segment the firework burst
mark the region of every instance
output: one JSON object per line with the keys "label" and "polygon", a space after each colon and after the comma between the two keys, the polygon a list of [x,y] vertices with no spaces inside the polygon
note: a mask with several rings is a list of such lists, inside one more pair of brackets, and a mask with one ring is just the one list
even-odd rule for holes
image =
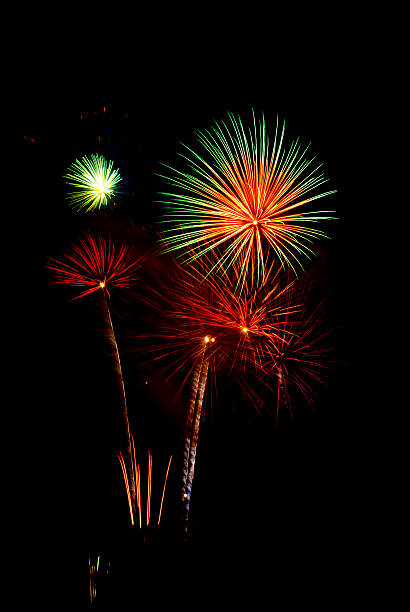
{"label": "firework burst", "polygon": [[286,149],[284,145],[285,121],[280,128],[278,119],[271,144],[263,115],[259,122],[253,117],[253,127],[246,130],[239,117],[228,112],[228,121],[215,122],[211,129],[197,133],[197,139],[202,148],[201,154],[184,145],[187,153],[179,155],[186,163],[185,169],[179,170],[166,166],[172,172],[172,176],[163,176],[175,190],[163,193],[160,202],[165,205],[162,221],[164,229],[164,251],[173,251],[184,261],[192,261],[200,258],[212,251],[216,253],[215,268],[235,268],[239,289],[243,286],[245,278],[257,284],[263,280],[268,259],[272,253],[280,263],[284,263],[295,271],[302,266],[302,259],[313,255],[311,245],[314,240],[328,235],[316,227],[318,222],[334,218],[328,215],[334,211],[311,210],[310,204],[315,200],[336,192],[334,191],[318,192],[318,188],[328,181],[320,171],[321,165],[313,164],[315,158],[306,158],[307,147],[303,150],[297,139]]}
{"label": "firework burst", "polygon": [[71,250],[66,253],[62,261],[50,258],[46,266],[55,273],[55,282],[64,284],[75,288],[78,294],[74,299],[79,299],[91,293],[98,292],[98,305],[103,317],[108,341],[110,345],[114,371],[120,400],[122,418],[127,444],[127,461],[128,477],[132,507],[134,512],[137,503],[135,478],[132,468],[132,453],[127,404],[120,357],[109,306],[107,300],[110,296],[109,289],[114,288],[128,289],[134,286],[137,272],[141,265],[143,258],[136,255],[131,248],[124,244],[116,244],[109,238],[95,237],[87,233],[84,238],[79,240],[78,244],[72,244]]}
{"label": "firework burst", "polygon": [[113,169],[113,161],[107,161],[103,155],[93,154],[90,157],[84,156],[80,159],[76,159],[71,165],[63,177],[67,185],[74,189],[66,195],[75,210],[83,212],[89,212],[114,205],[114,198],[121,194],[124,184],[124,180],[118,169]]}
{"label": "firework burst", "polygon": [[184,372],[183,385],[206,353],[213,372],[225,370],[242,374],[251,367],[256,371],[264,369],[264,362],[268,358],[272,361],[276,353],[275,341],[281,339],[281,321],[285,322],[292,312],[297,312],[300,306],[297,302],[292,302],[294,282],[281,268],[275,271],[272,266],[266,273],[265,282],[258,288],[245,288],[240,297],[234,290],[233,284],[227,275],[222,278],[213,274],[209,274],[191,266],[182,268],[176,264],[171,275],[164,281],[147,289],[140,298],[149,306],[149,311],[155,318],[155,329],[149,333],[140,333],[138,338],[149,338],[149,347],[144,347],[154,361],[159,360],[169,377]]}
{"label": "firework burst", "polygon": [[124,244],[118,244],[107,238],[86,234],[77,244],[73,243],[70,251],[66,253],[63,260],[58,260],[50,258],[46,267],[55,272],[55,282],[64,284],[75,288],[79,293],[74,299],[83,297],[90,293],[103,290],[110,296],[109,289],[114,288],[122,288],[129,289],[135,284],[136,273],[142,263],[142,258],[137,256],[130,247]]}
{"label": "firework burst", "polygon": [[222,277],[202,273],[196,268],[176,267],[175,272],[165,286],[153,287],[143,295],[150,307],[150,313],[157,313],[160,322],[152,333],[141,336],[149,339],[149,348],[144,347],[144,351],[151,353],[153,359],[164,363],[164,369],[171,377],[178,372],[183,373],[183,386],[189,378],[191,392],[186,423],[182,483],[182,502],[185,531],[187,535],[191,493],[200,425],[209,375],[215,375],[218,370],[236,374],[236,378],[246,395],[255,402],[255,397],[243,374],[251,370],[260,380],[265,372],[264,362],[273,363],[277,354],[276,343],[281,337],[281,320],[298,311],[298,304],[293,303],[289,296],[293,291],[294,282],[279,269],[275,273],[271,267],[264,278],[266,282],[257,289],[245,289],[240,296],[236,294],[227,274]]}

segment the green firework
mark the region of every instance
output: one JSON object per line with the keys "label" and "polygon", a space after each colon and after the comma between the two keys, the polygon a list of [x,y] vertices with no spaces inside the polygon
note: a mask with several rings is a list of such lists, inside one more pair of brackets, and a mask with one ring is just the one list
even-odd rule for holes
{"label": "green firework", "polygon": [[83,212],[88,212],[109,207],[115,204],[114,198],[121,194],[124,180],[118,169],[113,169],[113,161],[107,161],[103,155],[92,154],[90,158],[86,156],[74,161],[63,176],[65,182],[73,188],[67,195],[71,205],[75,210]]}

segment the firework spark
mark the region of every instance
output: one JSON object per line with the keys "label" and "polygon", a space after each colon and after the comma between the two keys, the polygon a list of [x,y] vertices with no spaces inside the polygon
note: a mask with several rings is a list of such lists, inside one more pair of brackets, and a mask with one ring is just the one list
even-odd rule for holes
{"label": "firework spark", "polygon": [[321,221],[336,218],[329,215],[335,211],[310,210],[310,202],[336,192],[335,190],[318,193],[317,189],[327,181],[319,170],[321,165],[312,164],[315,158],[308,159],[297,139],[286,150],[284,143],[285,121],[281,128],[278,119],[271,146],[263,115],[259,122],[253,117],[253,127],[245,130],[240,118],[228,112],[229,121],[215,122],[211,129],[197,133],[197,139],[202,148],[202,155],[184,145],[187,153],[179,155],[188,166],[181,170],[166,166],[172,172],[172,176],[163,176],[175,190],[163,193],[160,202],[165,205],[163,217],[165,252],[175,251],[182,261],[193,261],[212,251],[216,253],[215,268],[235,267],[240,290],[246,277],[257,284],[263,279],[269,255],[271,251],[281,263],[285,262],[296,273],[295,263],[302,268],[302,258],[312,256],[311,243],[318,238],[327,237],[326,233],[314,226]]}
{"label": "firework spark", "polygon": [[107,161],[104,156],[96,154],[92,154],[90,158],[83,156],[80,160],[76,159],[71,165],[63,177],[68,185],[74,188],[67,196],[71,204],[75,210],[89,212],[100,209],[105,208],[114,204],[114,198],[120,195],[122,192],[124,180],[118,169],[113,169],[113,161]]}
{"label": "firework spark", "polygon": [[[139,517],[139,528],[142,528],[142,506],[141,483],[141,468],[140,464],[136,462],[134,440],[131,433],[133,452],[133,471],[136,476],[137,490],[137,505]],[[147,476],[146,499],[146,519],[145,526],[148,527],[150,523],[151,517],[152,480],[152,454],[148,449],[148,463]],[[121,453],[117,455],[121,467],[126,491],[131,523],[134,527],[136,521],[135,512],[132,505],[129,482],[127,471],[125,468],[125,463]],[[172,459],[171,454],[168,464],[167,470],[165,476],[158,517],[157,525],[160,524],[167,481]]]}

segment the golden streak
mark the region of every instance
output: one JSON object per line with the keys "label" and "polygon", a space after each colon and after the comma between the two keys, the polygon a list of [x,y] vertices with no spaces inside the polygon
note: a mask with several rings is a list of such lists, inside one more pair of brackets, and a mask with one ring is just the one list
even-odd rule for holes
{"label": "golden streak", "polygon": [[147,507],[146,524],[148,527],[150,520],[151,497],[151,493],[152,471],[152,456],[149,450],[148,451],[148,474],[147,495]]}
{"label": "golden streak", "polygon": [[172,456],[171,454],[169,461],[168,466],[165,477],[163,491],[161,501],[159,514],[158,521],[158,525],[160,524],[162,509],[164,498],[165,493],[165,489],[167,481],[169,470],[172,458]]}

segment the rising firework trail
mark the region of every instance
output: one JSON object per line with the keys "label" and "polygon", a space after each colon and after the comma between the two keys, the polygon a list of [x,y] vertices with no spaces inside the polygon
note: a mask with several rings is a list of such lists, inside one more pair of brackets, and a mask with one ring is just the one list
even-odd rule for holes
{"label": "rising firework trail", "polygon": [[137,271],[142,264],[142,257],[136,255],[131,248],[124,244],[116,244],[109,238],[95,237],[89,233],[76,244],[72,244],[70,251],[65,254],[63,260],[49,259],[46,267],[55,273],[55,282],[64,284],[74,288],[77,294],[73,299],[82,298],[97,291],[97,302],[103,317],[108,341],[111,347],[111,352],[121,407],[122,420],[127,442],[127,448],[125,465],[128,472],[131,502],[134,510],[136,506],[136,491],[135,476],[132,470],[132,449],[125,389],[119,352],[107,298],[110,298],[110,289],[130,289],[135,285]]}
{"label": "rising firework trail", "polygon": [[180,169],[165,165],[170,173],[166,176],[161,175],[170,185],[173,190],[161,192],[160,203],[165,205],[162,218],[164,251],[174,253],[183,261],[194,261],[211,252],[215,253],[215,269],[234,267],[237,278],[237,287],[241,291],[246,279],[257,285],[263,281],[267,262],[271,256],[296,271],[303,266],[303,259],[313,257],[312,242],[328,235],[316,226],[319,222],[335,218],[332,211],[311,209],[312,202],[336,191],[317,191],[327,180],[320,170],[321,164],[313,163],[315,159],[306,157],[308,147],[302,148],[298,139],[287,147],[284,143],[285,121],[281,126],[278,119],[271,135],[265,124],[264,115],[258,122],[253,114],[253,126],[246,129],[239,117],[228,112],[228,120],[214,123],[209,130],[197,131],[198,151],[184,145],[186,152],[179,154],[185,164]]}
{"label": "rising firework trail", "polygon": [[109,207],[115,204],[115,198],[122,194],[125,182],[118,169],[113,168],[113,162],[105,159],[104,155],[92,154],[90,157],[84,156],[80,159],[76,159],[71,165],[63,176],[66,183],[72,190],[66,195],[72,207],[77,211],[86,212],[86,213]]}

